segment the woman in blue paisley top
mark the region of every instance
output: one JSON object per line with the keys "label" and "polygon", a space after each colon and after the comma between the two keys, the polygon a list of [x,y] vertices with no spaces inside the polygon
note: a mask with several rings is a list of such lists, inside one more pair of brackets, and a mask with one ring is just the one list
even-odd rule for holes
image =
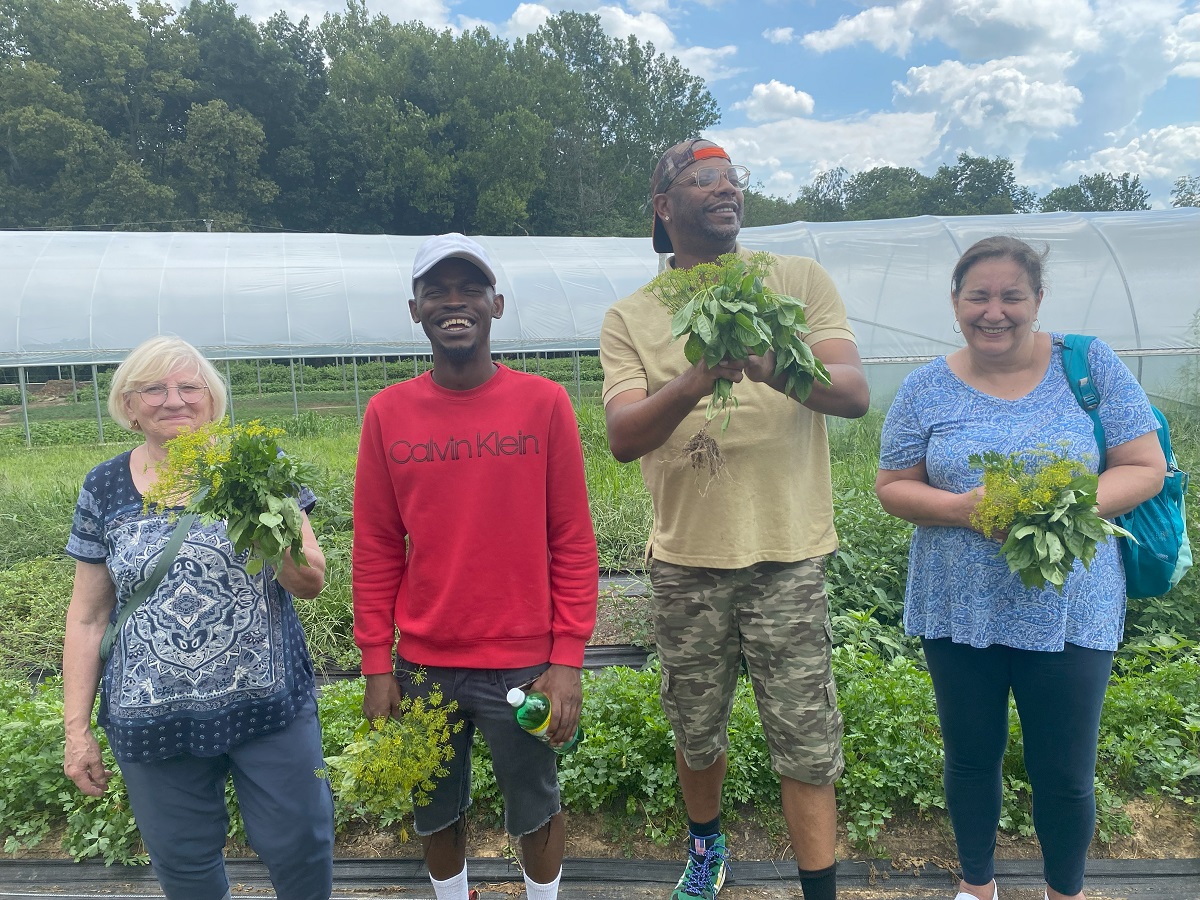
{"label": "woman in blue paisley top", "polygon": [[[1025,762],[1031,780],[1035,828],[1041,845],[1048,900],[1082,897],[1085,862],[1095,823],[1094,781],[1100,712],[1125,614],[1124,574],[1115,541],[1107,540],[1086,570],[1078,561],[1061,590],[1025,588],[1000,555],[997,538],[974,531],[969,519],[982,495],[982,475],[967,459],[991,449],[1006,454],[1048,445],[1097,470],[1098,454],[1091,417],[1077,404],[1063,371],[1060,336],[1038,331],[1044,256],[1017,238],[998,236],[978,241],[959,259],[950,282],[953,313],[967,345],[912,372],[900,388],[885,421],[876,491],[885,510],[914,524],[904,613],[906,633],[920,636],[934,687],[945,748],[944,788],[963,872],[956,900],[993,900],[998,896],[993,861],[1001,804],[1001,765],[1008,738],[1008,699],[1011,692],[1021,719]],[[1108,438],[1107,465],[1098,482],[1098,512],[1107,519],[1124,513],[1162,489],[1166,467],[1149,401],[1133,376],[1108,346],[1096,339],[1088,358],[1101,399],[1099,413]]]}
{"label": "woman in blue paisley top", "polygon": [[[231,896],[222,858],[228,824],[223,787],[231,774],[250,842],[267,867],[280,900],[328,900],[332,883],[333,810],[322,754],[312,664],[291,597],[313,598],[324,586],[325,561],[309,522],[304,518],[305,567],[285,556],[279,570],[248,574],[245,554],[235,555],[223,523],[193,522],[160,584],[125,622],[106,664],[98,656],[102,635],[131,595],[153,572],[176,524],[170,512],[143,512],[142,501],[166,457],[165,443],[181,432],[224,417],[225,385],[213,366],[185,341],[158,336],[137,347],[115,372],[107,408],[116,422],[144,435],[145,442],[95,467],[84,479],[66,552],[77,560],[74,588],[67,617],[64,651],[65,772],[86,795],[101,796],[113,773],[105,768],[90,719],[98,689],[100,694],[98,722],[105,730],[157,878],[169,900],[217,900]],[[316,500],[306,488],[299,499],[306,514]]]}

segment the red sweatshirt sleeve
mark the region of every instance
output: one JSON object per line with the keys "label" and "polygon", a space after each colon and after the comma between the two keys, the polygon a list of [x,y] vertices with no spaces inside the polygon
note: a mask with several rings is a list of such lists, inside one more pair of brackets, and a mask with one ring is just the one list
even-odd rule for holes
{"label": "red sweatshirt sleeve", "polygon": [[365,411],[356,469],[353,512],[352,583],[354,630],[355,641],[362,654],[362,674],[367,675],[393,671],[393,650],[395,642],[395,608],[400,584],[406,569],[406,528],[398,508],[387,462],[387,453],[377,405],[373,399]]}
{"label": "red sweatshirt sleeve", "polygon": [[551,423],[550,457],[548,462],[547,509],[553,644],[549,662],[582,668],[584,649],[595,627],[598,595],[598,559],[596,541],[588,502],[582,447],[575,414],[566,391],[560,388]]}

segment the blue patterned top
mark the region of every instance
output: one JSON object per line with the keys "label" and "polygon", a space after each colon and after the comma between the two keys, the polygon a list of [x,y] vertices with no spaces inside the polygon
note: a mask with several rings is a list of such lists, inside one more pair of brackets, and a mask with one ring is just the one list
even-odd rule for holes
{"label": "blue patterned top", "polygon": [[[1125,611],[1125,577],[1114,538],[1100,546],[1088,570],[1077,561],[1060,594],[1051,587],[1027,590],[998,553],[999,544],[968,528],[918,525],[914,531],[910,550],[904,619],[905,633],[933,639],[949,637],[955,642],[981,648],[996,644],[1027,650],[1062,651],[1065,642],[1092,649],[1115,650],[1122,636]],[[969,466],[968,456],[992,449],[1006,454],[1043,446],[1081,460],[1095,473],[1099,458],[1091,419],[1074,398],[1063,369],[1059,335],[1055,335],[1052,357],[1044,378],[1027,396],[1014,400],[998,399],[965,384],[940,357],[906,377],[888,413],[883,427],[880,468],[897,471],[925,462],[931,486],[961,494],[981,485],[982,472]],[[1150,404],[1134,376],[1107,344],[1093,341],[1088,360],[1101,401],[1099,412],[1109,446],[1125,443],[1158,428]]]}
{"label": "blue patterned top", "polygon": [[[253,577],[244,570],[247,554],[235,555],[223,523],[204,525],[196,520],[161,583],[126,622],[102,676],[99,721],[119,762],[139,762],[179,755],[216,756],[249,739],[284,728],[293,720],[300,705],[314,693],[313,667],[291,596],[270,574],[269,566]],[[67,553],[79,561],[107,565],[118,599],[111,620],[140,584],[149,578],[176,524],[164,513],[142,513],[142,498],[130,474],[130,451],[97,466],[86,476],[75,511]],[[307,512],[316,501],[306,488],[298,501]]]}

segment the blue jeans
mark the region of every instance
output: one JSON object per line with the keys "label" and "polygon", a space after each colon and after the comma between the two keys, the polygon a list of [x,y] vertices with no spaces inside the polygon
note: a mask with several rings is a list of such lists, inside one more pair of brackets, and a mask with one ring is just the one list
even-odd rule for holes
{"label": "blue jeans", "polygon": [[1024,759],[1032,790],[1034,824],[1043,855],[1046,884],[1062,894],[1073,895],[1082,890],[1087,851],[1096,827],[1094,785],[1100,716],[1114,653],[1066,644],[1062,652],[1027,651],[996,645],[981,649],[943,639],[922,641],[933,684],[945,749],[944,779],[947,807],[953,826],[965,882],[984,886],[994,878],[994,852],[1001,809],[1002,762],[1008,740],[1008,698],[1011,690],[1022,726]]}
{"label": "blue jeans", "polygon": [[332,795],[326,775],[315,699],[308,701],[287,728],[250,740],[215,758],[184,755],[149,762],[120,764],[131,807],[158,879],[168,900],[221,900],[229,890],[223,855],[228,827],[224,790],[227,777],[232,776],[249,842],[267,868],[279,900],[328,900],[331,892],[334,831]]}

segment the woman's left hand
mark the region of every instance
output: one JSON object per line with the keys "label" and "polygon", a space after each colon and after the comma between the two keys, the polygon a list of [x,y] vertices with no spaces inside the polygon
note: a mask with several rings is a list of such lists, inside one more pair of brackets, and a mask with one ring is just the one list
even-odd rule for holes
{"label": "woman's left hand", "polygon": [[310,599],[317,596],[323,588],[325,583],[326,562],[307,514],[302,512],[303,551],[307,564],[300,564],[294,561],[289,551],[285,551],[281,564],[275,575],[279,583],[294,597],[301,599]]}

